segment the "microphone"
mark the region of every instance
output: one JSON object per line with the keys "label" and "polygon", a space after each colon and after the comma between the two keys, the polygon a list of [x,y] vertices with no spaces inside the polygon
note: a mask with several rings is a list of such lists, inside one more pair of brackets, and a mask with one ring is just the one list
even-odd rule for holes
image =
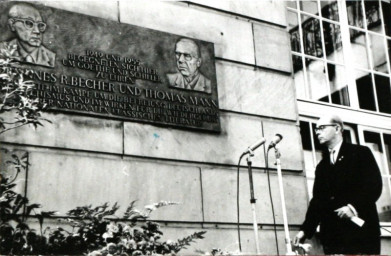
{"label": "microphone", "polygon": [[283,136],[279,134],[276,134],[273,138],[268,147],[268,149],[270,149],[276,146],[283,138]]}
{"label": "microphone", "polygon": [[242,155],[244,155],[250,153],[250,152],[255,150],[266,142],[266,139],[265,138],[261,138],[261,139],[257,141],[257,142],[250,146],[248,148],[246,151],[244,151]]}

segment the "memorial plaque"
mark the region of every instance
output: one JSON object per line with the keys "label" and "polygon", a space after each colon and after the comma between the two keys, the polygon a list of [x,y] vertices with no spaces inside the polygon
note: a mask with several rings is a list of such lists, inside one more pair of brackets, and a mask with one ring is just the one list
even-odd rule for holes
{"label": "memorial plaque", "polygon": [[214,59],[214,47],[212,43],[103,19],[42,6],[43,5],[12,2],[0,3],[0,49],[12,50],[12,56],[19,60],[21,69],[31,70],[31,78],[38,83],[34,93],[41,101],[47,103],[49,110],[80,113],[110,118],[218,132],[220,128],[216,75]]}

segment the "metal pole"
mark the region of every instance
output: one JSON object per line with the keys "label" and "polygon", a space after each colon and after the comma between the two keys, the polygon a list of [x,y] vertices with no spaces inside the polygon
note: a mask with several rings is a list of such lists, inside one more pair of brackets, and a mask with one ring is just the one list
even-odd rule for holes
{"label": "metal pole", "polygon": [[284,226],[285,235],[286,255],[295,255],[295,254],[292,250],[291,241],[289,233],[288,223],[286,209],[284,193],[282,178],[281,164],[280,159],[281,154],[277,148],[275,148],[276,161],[278,177],[279,187],[281,200],[282,206],[282,210]]}
{"label": "metal pole", "polygon": [[252,172],[252,162],[251,157],[255,156],[251,150],[250,153],[248,157],[247,158],[248,171],[249,175],[250,191],[250,197],[251,195],[250,201],[252,209],[253,217],[253,225],[255,240],[256,246],[256,250],[257,254],[260,254],[260,250],[258,236],[258,227],[256,215],[256,200],[254,197],[253,179]]}

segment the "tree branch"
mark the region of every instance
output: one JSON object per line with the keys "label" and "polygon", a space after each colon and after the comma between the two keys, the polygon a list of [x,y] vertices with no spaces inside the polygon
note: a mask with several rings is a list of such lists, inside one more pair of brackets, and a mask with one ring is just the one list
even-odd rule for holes
{"label": "tree branch", "polygon": [[21,124],[17,126],[12,127],[4,129],[5,130],[0,131],[0,135],[1,134],[5,132],[10,130],[15,129],[28,124],[29,123],[25,123]]}

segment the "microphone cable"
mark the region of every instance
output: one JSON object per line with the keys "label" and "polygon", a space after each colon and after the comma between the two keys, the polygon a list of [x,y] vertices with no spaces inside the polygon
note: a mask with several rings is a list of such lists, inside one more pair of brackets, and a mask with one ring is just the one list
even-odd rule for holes
{"label": "microphone cable", "polygon": [[272,195],[270,178],[270,174],[268,165],[269,153],[269,152],[271,148],[268,148],[266,155],[266,169],[268,181],[268,184],[269,196],[271,204],[272,213],[273,219],[273,223],[275,238],[277,253],[277,255],[280,255],[279,252],[278,240],[277,235],[276,221],[275,218],[274,205]]}
{"label": "microphone cable", "polygon": [[239,183],[240,165],[241,161],[244,155],[245,154],[242,154],[239,159],[238,165],[237,168],[237,224],[238,238],[239,252],[242,252],[241,243],[240,226],[240,218],[239,194]]}

